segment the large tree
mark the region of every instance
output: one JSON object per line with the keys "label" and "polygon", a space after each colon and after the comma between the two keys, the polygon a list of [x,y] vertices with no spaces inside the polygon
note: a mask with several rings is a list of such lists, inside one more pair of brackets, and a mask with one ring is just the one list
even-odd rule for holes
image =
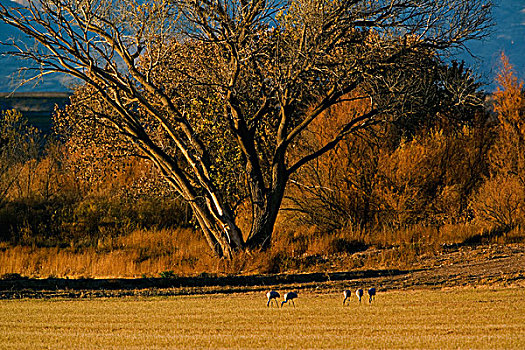
{"label": "large tree", "polygon": [[[81,80],[97,93],[106,106],[93,114],[101,123],[125,136],[141,154],[151,160],[174,189],[189,203],[208,242],[217,254],[229,258],[236,249],[268,247],[287,183],[299,168],[335,147],[346,135],[393,116],[401,116],[411,96],[410,85],[397,86],[394,73],[406,70],[428,56],[438,58],[451,49],[461,47],[465,41],[484,36],[490,23],[490,1],[474,0],[237,0],[29,0],[20,5],[0,5],[0,19],[35,39],[36,45],[17,47],[14,53],[39,63],[40,75],[52,71],[69,74]],[[345,100],[347,96],[370,101],[369,108],[342,125],[333,138],[307,154],[296,154],[294,144],[323,111]],[[236,221],[236,204],[240,199],[251,207],[251,229],[243,235]],[[226,179],[224,168],[235,169],[235,177]],[[232,196],[230,182],[236,182],[237,194]]]}

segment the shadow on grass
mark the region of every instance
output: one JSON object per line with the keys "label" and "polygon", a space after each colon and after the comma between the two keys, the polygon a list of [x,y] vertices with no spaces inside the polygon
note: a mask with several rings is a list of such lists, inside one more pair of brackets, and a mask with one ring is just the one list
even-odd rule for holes
{"label": "shadow on grass", "polygon": [[491,230],[482,232],[481,234],[477,234],[470,237],[466,238],[463,242],[449,245],[449,247],[474,247],[482,245],[486,245],[494,242],[503,237],[506,243],[520,243],[524,241],[523,236],[513,237],[506,236],[512,231],[512,227],[505,226],[505,227],[498,228]]}
{"label": "shadow on grass", "polygon": [[[370,270],[346,272],[262,275],[246,276],[217,276],[206,274],[194,277],[145,278],[129,279],[71,279],[59,278],[33,279],[20,276],[16,274],[4,276],[0,281],[0,299],[26,298],[73,297],[89,296],[93,297],[139,295],[169,295],[192,294],[189,289],[209,287],[213,289],[203,293],[231,293],[244,291],[261,289],[267,286],[319,283],[334,281],[347,281],[407,274],[409,271],[393,269],[391,270]],[[157,289],[170,289],[178,289],[188,288],[187,292],[180,290],[161,294]],[[151,292],[137,293],[142,290]],[[118,291],[118,293],[111,293],[111,291]],[[214,291],[213,287],[218,287]]]}

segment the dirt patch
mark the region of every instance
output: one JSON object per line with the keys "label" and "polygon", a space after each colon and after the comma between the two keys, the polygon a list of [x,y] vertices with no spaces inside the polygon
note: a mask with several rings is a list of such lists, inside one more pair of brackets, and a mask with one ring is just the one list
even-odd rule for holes
{"label": "dirt patch", "polygon": [[371,278],[366,281],[356,281],[377,286],[381,289],[434,288],[459,287],[502,286],[520,286],[525,287],[525,245],[521,244],[513,245],[494,245],[479,247],[449,247],[440,256],[427,257],[423,256],[417,264],[405,274],[401,274],[378,278]]}
{"label": "dirt patch", "polygon": [[[514,244],[510,245],[490,245],[473,247],[465,246],[452,246],[445,248],[442,254],[435,256],[421,256],[417,263],[406,269],[376,269],[372,270],[362,269],[351,271],[337,271],[321,273],[309,273],[239,276],[218,276],[204,275],[192,277],[122,279],[30,279],[12,275],[0,280],[0,299],[37,298],[55,298],[59,297],[76,298],[114,297],[135,296],[160,296],[194,294],[229,293],[256,291],[262,291],[270,289],[299,289],[323,292],[348,288],[375,286],[380,291],[396,289],[475,287],[525,287],[525,244]],[[373,250],[357,254],[375,254]]]}

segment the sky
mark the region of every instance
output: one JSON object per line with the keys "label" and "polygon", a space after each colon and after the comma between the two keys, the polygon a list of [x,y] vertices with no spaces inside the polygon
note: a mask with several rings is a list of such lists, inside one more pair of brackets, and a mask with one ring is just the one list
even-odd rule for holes
{"label": "sky", "polygon": [[[501,52],[505,52],[520,79],[525,80],[525,0],[495,0],[496,5],[493,11],[495,24],[490,36],[482,41],[468,43],[469,50],[475,57],[465,52],[455,58],[459,60],[465,60],[474,72],[481,75],[481,79],[486,85],[485,90],[490,91],[495,89],[494,78],[499,68],[498,64]],[[0,92],[13,92],[17,86],[17,68],[25,64],[16,58],[7,56],[0,56]],[[52,75],[47,77],[36,85],[32,84],[20,87],[15,91],[67,91],[71,80],[59,75]],[[9,39],[18,35],[16,30],[3,23],[0,23],[0,43],[6,43]],[[11,0],[0,0],[3,4],[7,4]],[[0,47],[0,53],[8,49]],[[25,0],[16,0],[20,2]]]}
{"label": "sky", "polygon": [[468,47],[477,58],[473,58],[466,53],[463,58],[474,70],[482,75],[483,81],[487,83],[489,89],[496,86],[492,83],[497,73],[498,73],[500,56],[503,51],[508,58],[511,64],[513,65],[518,76],[521,80],[525,80],[525,0],[495,0],[496,6],[493,10],[495,25],[490,36],[484,40],[469,43]]}

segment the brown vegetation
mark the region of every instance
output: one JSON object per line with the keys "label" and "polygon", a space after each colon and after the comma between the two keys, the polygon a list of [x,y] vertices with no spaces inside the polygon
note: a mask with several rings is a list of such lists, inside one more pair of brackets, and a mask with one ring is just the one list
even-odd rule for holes
{"label": "brown vegetation", "polygon": [[[36,62],[42,71],[66,73],[87,84],[79,89],[78,115],[92,122],[90,127],[103,133],[114,132],[131,144],[132,151],[151,162],[176,194],[185,200],[211,251],[230,260],[236,251],[248,252],[269,247],[289,180],[306,164],[314,161],[336,147],[345,137],[384,122],[418,127],[428,115],[470,108],[476,96],[469,79],[459,82],[454,73],[458,67],[443,70],[441,57],[470,40],[483,38],[491,24],[491,1],[430,0],[415,2],[407,0],[381,2],[353,1],[232,2],[216,3],[186,1],[148,2],[134,7],[125,3],[36,0],[19,5],[0,4],[0,20],[35,39],[35,48],[26,48],[12,41],[13,54]],[[369,100],[372,104],[361,113],[357,110],[334,130],[333,137],[299,153],[294,150],[315,120],[356,92],[361,93],[356,98]],[[237,223],[238,207],[244,203],[243,221],[248,228],[243,233]]]}
{"label": "brown vegetation", "polygon": [[521,229],[525,223],[525,95],[523,84],[514,74],[513,68],[503,53],[501,59],[501,70],[497,78],[499,86],[494,95],[494,110],[497,115],[497,124],[495,128],[495,139],[489,154],[490,174],[479,190],[477,197],[473,199],[472,206],[479,221],[486,225],[489,230],[495,230],[504,234],[513,229]]}
{"label": "brown vegetation", "polygon": [[[2,163],[0,209],[0,274],[17,273],[28,276],[121,277],[215,274],[219,275],[360,269],[365,268],[404,268],[418,262],[422,256],[438,256],[450,247],[491,243],[505,244],[523,242],[524,167],[522,149],[523,87],[513,75],[512,67],[503,58],[503,69],[499,79],[501,87],[494,95],[496,118],[477,107],[456,118],[426,120],[425,124],[404,129],[399,125],[379,125],[343,141],[336,148],[302,170],[289,190],[268,250],[238,252],[228,261],[205,253],[207,244],[204,237],[195,234],[196,224],[190,211],[175,197],[170,196],[156,171],[141,158],[109,157],[99,145],[82,143],[72,134],[60,133],[67,141],[48,141],[45,148],[39,148],[38,134],[19,123],[19,116],[10,112],[2,114],[5,120],[1,151]],[[335,126],[344,124],[354,110],[367,111],[366,101],[358,99],[328,112],[316,122],[294,152],[332,138]]]}

